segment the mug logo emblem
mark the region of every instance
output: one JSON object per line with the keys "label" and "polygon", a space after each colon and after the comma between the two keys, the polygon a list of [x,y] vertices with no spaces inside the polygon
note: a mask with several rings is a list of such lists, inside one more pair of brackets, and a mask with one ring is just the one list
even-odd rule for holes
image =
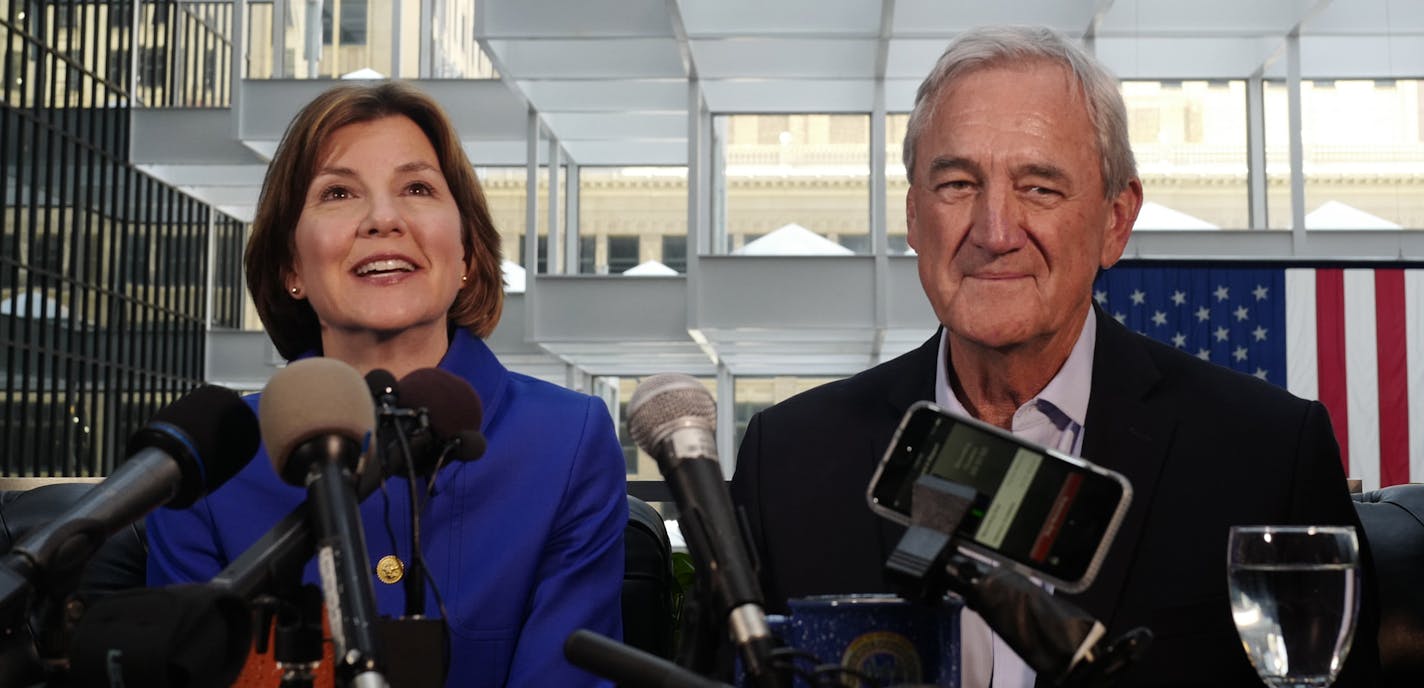
{"label": "mug logo emblem", "polygon": [[922,668],[920,657],[912,642],[902,634],[888,631],[875,631],[859,635],[847,645],[841,660],[841,665],[868,675],[887,685],[903,683],[918,683],[923,681]]}

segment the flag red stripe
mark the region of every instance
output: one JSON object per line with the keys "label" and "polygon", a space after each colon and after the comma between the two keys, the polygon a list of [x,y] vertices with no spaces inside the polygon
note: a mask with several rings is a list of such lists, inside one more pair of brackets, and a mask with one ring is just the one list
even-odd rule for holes
{"label": "flag red stripe", "polygon": [[1410,482],[1409,467],[1409,401],[1408,397],[1406,307],[1403,269],[1376,269],[1375,274],[1375,290],[1380,439],[1380,487]]}
{"label": "flag red stripe", "polygon": [[1316,272],[1317,373],[1319,398],[1328,410],[1340,449],[1346,475],[1350,475],[1349,439],[1344,316],[1344,298],[1343,271],[1339,269],[1321,269]]}

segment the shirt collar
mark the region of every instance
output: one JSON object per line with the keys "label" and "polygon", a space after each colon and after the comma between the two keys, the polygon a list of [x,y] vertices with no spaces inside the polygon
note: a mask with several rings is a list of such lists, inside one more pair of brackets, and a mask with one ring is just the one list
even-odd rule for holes
{"label": "shirt collar", "polygon": [[[1024,404],[1033,404],[1040,400],[1048,402],[1080,427],[1084,427],[1091,389],[1092,365],[1096,339],[1096,316],[1094,308],[1089,308],[1083,327],[1068,357],[1060,369],[1039,394]],[[947,330],[942,328],[937,359],[935,395],[936,404],[949,411],[963,415],[970,415],[950,389],[947,372],[948,358]]]}

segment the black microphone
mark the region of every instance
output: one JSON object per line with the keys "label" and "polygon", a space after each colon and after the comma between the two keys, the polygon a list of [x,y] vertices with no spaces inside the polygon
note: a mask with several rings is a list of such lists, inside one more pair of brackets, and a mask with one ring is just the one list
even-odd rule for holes
{"label": "black microphone", "polygon": [[716,409],[712,396],[700,382],[687,375],[661,374],[646,379],[636,389],[628,405],[629,432],[637,445],[655,458],[679,508],[679,525],[699,570],[709,573],[717,610],[727,621],[729,634],[738,647],[748,674],[761,686],[777,686],[780,680],[770,662],[772,642],[765,616],[763,598],[717,456],[714,433]]}
{"label": "black microphone", "polygon": [[332,637],[338,682],[343,685],[378,686],[386,685],[376,629],[377,613],[365,539],[353,477],[364,469],[364,446],[373,433],[375,418],[374,402],[360,373],[345,363],[328,357],[299,360],[276,373],[265,388],[259,406],[262,434],[275,470],[287,483],[306,487],[311,516],[316,520],[318,564]]}
{"label": "black microphone", "polygon": [[481,400],[474,389],[462,378],[437,368],[415,370],[397,383],[393,375],[384,369],[374,369],[366,375],[366,382],[376,403],[378,444],[382,451],[385,475],[410,475],[412,467],[414,475],[427,476],[437,472],[449,457],[461,462],[479,459],[487,445],[479,429],[482,416]]}
{"label": "black microphone", "polygon": [[[438,470],[448,457],[461,462],[473,461],[482,456],[486,448],[486,441],[480,430],[482,418],[482,401],[468,381],[439,368],[422,368],[407,374],[399,383],[401,405],[426,413],[429,432],[417,436],[414,440],[429,442],[432,446],[423,455],[413,452],[417,474],[428,475]],[[420,459],[434,459],[428,464]]]}
{"label": "black microphone", "polygon": [[726,684],[703,677],[674,663],[652,654],[616,641],[588,630],[580,629],[569,635],[564,645],[564,654],[570,663],[603,678],[611,680],[623,688],[732,688]]}
{"label": "black microphone", "polygon": [[424,368],[410,373],[397,385],[388,370],[376,369],[367,374],[366,382],[376,400],[379,417],[378,433],[384,470],[408,477],[411,551],[402,580],[406,596],[405,617],[420,618],[425,616],[424,564],[420,540],[421,491],[417,477],[434,475],[451,453],[459,460],[473,460],[483,453],[484,441],[479,431],[482,410],[479,396],[465,380],[438,368]]}
{"label": "black microphone", "polygon": [[183,509],[228,480],[250,461],[257,449],[258,427],[254,414],[235,392],[219,386],[203,385],[159,411],[150,422],[132,436],[127,446],[129,458],[55,520],[25,535],[0,562],[0,609],[6,630],[22,615],[36,581],[41,585],[58,581],[77,571],[109,536],[162,505]]}

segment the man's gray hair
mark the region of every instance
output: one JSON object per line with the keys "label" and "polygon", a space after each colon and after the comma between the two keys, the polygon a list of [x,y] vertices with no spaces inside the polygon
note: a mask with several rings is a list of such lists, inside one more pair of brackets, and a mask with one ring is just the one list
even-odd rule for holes
{"label": "man's gray hair", "polygon": [[1086,109],[1096,133],[1106,196],[1111,199],[1124,190],[1137,175],[1135,162],[1128,136],[1125,107],[1116,78],[1094,58],[1053,30],[1044,27],[997,26],[972,29],[952,41],[918,90],[904,140],[903,155],[907,178],[913,183],[916,146],[921,133],[933,118],[938,94],[955,79],[982,68],[1019,65],[1036,60],[1045,60],[1062,65],[1075,76],[1085,97]]}

